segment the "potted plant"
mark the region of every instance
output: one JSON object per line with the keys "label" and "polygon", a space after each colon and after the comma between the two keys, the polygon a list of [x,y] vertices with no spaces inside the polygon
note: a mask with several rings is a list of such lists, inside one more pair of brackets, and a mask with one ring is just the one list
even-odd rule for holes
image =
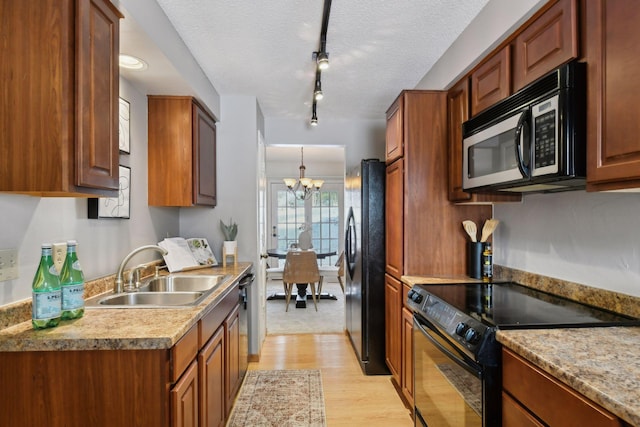
{"label": "potted plant", "polygon": [[237,245],[236,238],[238,230],[237,223],[233,222],[232,218],[230,218],[229,223],[225,224],[221,219],[220,222],[220,226],[224,236],[225,240],[223,243],[225,252],[227,254],[234,254],[236,250]]}

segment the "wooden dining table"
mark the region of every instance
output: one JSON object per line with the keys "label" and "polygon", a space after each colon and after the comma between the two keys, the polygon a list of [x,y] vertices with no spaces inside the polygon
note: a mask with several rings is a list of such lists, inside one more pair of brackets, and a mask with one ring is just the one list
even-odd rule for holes
{"label": "wooden dining table", "polygon": [[[307,289],[308,283],[297,283],[296,286],[298,291],[296,297],[296,308],[306,308],[308,299],[312,297],[310,293],[307,293]],[[271,249],[267,249],[267,256],[285,260],[288,250],[278,249],[275,248]],[[316,258],[321,259],[336,255],[337,251],[324,250],[326,251],[312,249],[316,254]],[[287,298],[284,292],[278,292],[272,294],[267,297],[267,300],[283,300]],[[325,292],[317,295],[315,298],[337,300],[337,297],[333,294]]]}

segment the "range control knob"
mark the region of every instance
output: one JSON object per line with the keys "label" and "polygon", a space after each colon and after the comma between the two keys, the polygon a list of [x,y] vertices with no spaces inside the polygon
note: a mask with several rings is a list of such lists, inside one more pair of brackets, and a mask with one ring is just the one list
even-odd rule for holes
{"label": "range control knob", "polygon": [[465,336],[465,332],[467,331],[468,327],[464,322],[459,322],[455,329],[455,333],[460,336],[463,337]]}
{"label": "range control knob", "polygon": [[413,296],[411,297],[414,302],[419,304],[420,303],[421,303],[423,299],[423,295],[419,294],[420,293],[415,292]]}
{"label": "range control knob", "polygon": [[466,341],[471,344],[475,344],[479,342],[481,336],[475,329],[471,328],[469,328],[466,332],[464,336],[465,340]]}

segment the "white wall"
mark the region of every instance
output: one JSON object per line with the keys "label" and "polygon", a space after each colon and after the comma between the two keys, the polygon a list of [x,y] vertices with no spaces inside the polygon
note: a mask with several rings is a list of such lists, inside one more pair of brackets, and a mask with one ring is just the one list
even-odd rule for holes
{"label": "white wall", "polygon": [[365,158],[377,158],[381,160],[385,158],[385,138],[386,120],[382,117],[378,120],[321,120],[317,127],[311,127],[304,120],[294,119],[268,118],[265,122],[265,137],[267,145],[285,144],[298,145],[332,145],[345,147],[345,167],[347,171],[356,166]]}
{"label": "white wall", "polygon": [[640,195],[629,193],[587,193],[583,191],[552,194],[527,195],[522,204],[495,205],[495,217],[502,221],[495,234],[495,263],[604,289],[640,296],[640,229],[637,218],[640,211]]}
{"label": "white wall", "polygon": [[[640,229],[637,222],[637,217],[640,210],[640,196],[636,194],[612,193],[589,193],[579,191],[554,194],[526,195],[522,204],[497,204],[494,208],[494,217],[502,221],[494,236],[494,263],[531,272],[613,291],[640,296]],[[544,4],[547,0],[491,0],[478,16],[430,71],[426,74],[417,87],[421,89],[445,89],[456,81],[488,52]]]}
{"label": "white wall", "polygon": [[[121,163],[132,168],[131,189],[131,219],[87,219],[87,199],[61,198],[43,198],[5,194],[0,195],[0,248],[19,248],[19,279],[0,282],[0,305],[31,297],[31,284],[39,259],[41,242],[63,242],[72,238],[78,240],[78,254],[87,280],[115,273],[119,263],[130,250],[142,245],[155,243],[168,233],[173,236],[178,234],[178,210],[171,208],[148,208],[147,202],[147,97],[138,91],[125,80],[120,79],[120,95],[131,103],[131,155],[121,155]],[[146,262],[158,257],[152,253],[140,253],[133,262]]]}
{"label": "white wall", "polygon": [[238,225],[238,255],[240,260],[257,262],[256,244],[257,228],[256,222],[257,202],[257,131],[258,119],[256,98],[251,96],[221,96],[222,117],[217,125],[217,205],[214,209],[208,208],[198,208],[180,209],[180,232],[183,237],[206,237],[211,245],[215,255],[221,262],[223,237],[219,223],[220,219],[227,223],[231,217]]}
{"label": "white wall", "polygon": [[[258,131],[264,133],[264,120],[255,96],[221,96],[221,118],[217,126],[217,208],[190,208],[180,209],[180,232],[182,237],[206,237],[210,244],[218,261],[222,263],[222,245],[223,237],[219,224],[220,219],[226,222],[231,218],[238,223],[238,261],[251,261],[256,267],[259,262],[257,247],[258,231],[257,213],[258,209],[258,195],[257,191],[258,173]],[[258,354],[265,334],[265,319],[258,302],[267,298],[258,286],[252,286],[249,290],[249,321],[250,335],[249,350],[250,354]]]}

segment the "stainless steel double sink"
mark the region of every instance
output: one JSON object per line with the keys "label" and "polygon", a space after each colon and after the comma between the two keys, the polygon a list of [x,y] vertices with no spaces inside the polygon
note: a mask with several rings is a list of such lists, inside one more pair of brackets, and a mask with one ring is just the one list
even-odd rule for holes
{"label": "stainless steel double sink", "polygon": [[197,305],[228,279],[230,275],[200,275],[175,273],[167,276],[156,277],[143,281],[137,291],[97,296],[86,300],[85,304],[86,308],[168,308],[189,307]]}

